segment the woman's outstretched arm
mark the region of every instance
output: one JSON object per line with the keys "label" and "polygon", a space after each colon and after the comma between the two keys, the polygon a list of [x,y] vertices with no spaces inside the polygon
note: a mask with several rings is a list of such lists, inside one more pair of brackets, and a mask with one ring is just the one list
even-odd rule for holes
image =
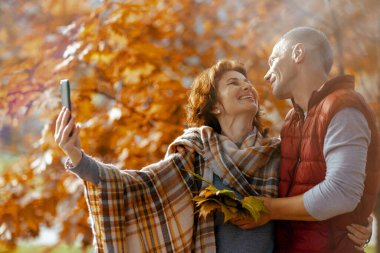
{"label": "woman's outstretched arm", "polygon": [[[180,163],[184,167],[188,170],[192,170],[193,163],[192,159],[194,158],[193,152],[185,152],[174,154],[177,158],[171,157],[169,161],[161,161],[138,171],[129,170],[128,173],[123,171],[111,164],[106,164],[88,155],[81,150],[79,135],[80,127],[75,124],[75,118],[71,117],[71,113],[67,108],[63,107],[59,114],[56,122],[55,137],[55,141],[57,144],[69,158],[66,162],[65,167],[82,179],[97,185],[102,177],[102,171],[112,170],[118,173],[120,173],[134,181],[143,180],[142,174],[158,174],[162,173],[161,170],[156,167],[166,167],[176,162]],[[187,175],[183,177],[187,180],[189,179]]]}

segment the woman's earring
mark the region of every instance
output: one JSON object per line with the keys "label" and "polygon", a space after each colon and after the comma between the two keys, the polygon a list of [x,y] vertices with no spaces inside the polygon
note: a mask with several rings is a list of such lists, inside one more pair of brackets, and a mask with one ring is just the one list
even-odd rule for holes
{"label": "woman's earring", "polygon": [[218,108],[215,112],[216,114],[220,114],[220,110]]}

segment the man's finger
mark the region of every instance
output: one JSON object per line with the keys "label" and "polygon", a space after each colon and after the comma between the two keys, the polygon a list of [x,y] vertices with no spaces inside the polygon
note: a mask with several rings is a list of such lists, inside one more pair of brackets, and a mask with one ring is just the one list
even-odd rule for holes
{"label": "man's finger", "polygon": [[362,247],[361,246],[365,244],[365,240],[357,238],[357,237],[350,233],[348,233],[348,237],[356,244],[356,246]]}
{"label": "man's finger", "polygon": [[235,218],[231,218],[231,221],[236,222],[240,221],[243,219],[236,217]]}
{"label": "man's finger", "polygon": [[257,226],[254,224],[245,224],[239,227],[242,229],[246,229],[245,230],[254,228],[255,227]]}
{"label": "man's finger", "polygon": [[231,223],[237,226],[241,226],[247,223],[246,221],[242,220],[238,220],[234,221],[231,221]]}
{"label": "man's finger", "polygon": [[351,224],[353,225],[349,225],[355,229],[360,233],[366,234],[368,236],[371,232],[367,227],[355,224]]}
{"label": "man's finger", "polygon": [[368,231],[363,232],[359,230],[353,226],[351,225],[352,226],[347,226],[347,229],[352,235],[361,240],[365,240],[364,241],[369,237],[369,235]]}
{"label": "man's finger", "polygon": [[373,217],[370,215],[367,220],[368,220],[368,227],[370,227],[372,232]]}
{"label": "man's finger", "polygon": [[355,246],[355,250],[356,249],[360,252],[364,252],[364,248],[362,247]]}
{"label": "man's finger", "polygon": [[240,221],[231,221],[231,223],[237,226],[241,226],[243,223]]}

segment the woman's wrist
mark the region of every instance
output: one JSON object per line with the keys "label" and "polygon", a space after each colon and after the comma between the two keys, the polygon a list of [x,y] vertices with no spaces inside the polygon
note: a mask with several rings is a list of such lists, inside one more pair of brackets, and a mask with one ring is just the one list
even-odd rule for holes
{"label": "woman's wrist", "polygon": [[71,151],[69,155],[68,153],[69,159],[70,157],[71,162],[74,166],[78,165],[81,160],[83,155],[82,156],[82,151],[78,149],[74,149],[72,153]]}

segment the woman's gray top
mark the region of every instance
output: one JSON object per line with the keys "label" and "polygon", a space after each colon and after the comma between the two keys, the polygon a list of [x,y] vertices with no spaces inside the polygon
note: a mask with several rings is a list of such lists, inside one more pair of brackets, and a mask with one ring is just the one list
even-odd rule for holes
{"label": "woman's gray top", "polygon": [[[272,221],[263,226],[253,229],[245,230],[238,227],[229,222],[225,223],[223,222],[224,218],[222,212],[217,212],[215,215],[215,230],[217,253],[272,253],[274,248],[274,222]],[[218,189],[224,189],[233,190],[237,194],[240,199],[242,196],[231,188],[224,184],[218,176],[214,174],[213,183]]]}

